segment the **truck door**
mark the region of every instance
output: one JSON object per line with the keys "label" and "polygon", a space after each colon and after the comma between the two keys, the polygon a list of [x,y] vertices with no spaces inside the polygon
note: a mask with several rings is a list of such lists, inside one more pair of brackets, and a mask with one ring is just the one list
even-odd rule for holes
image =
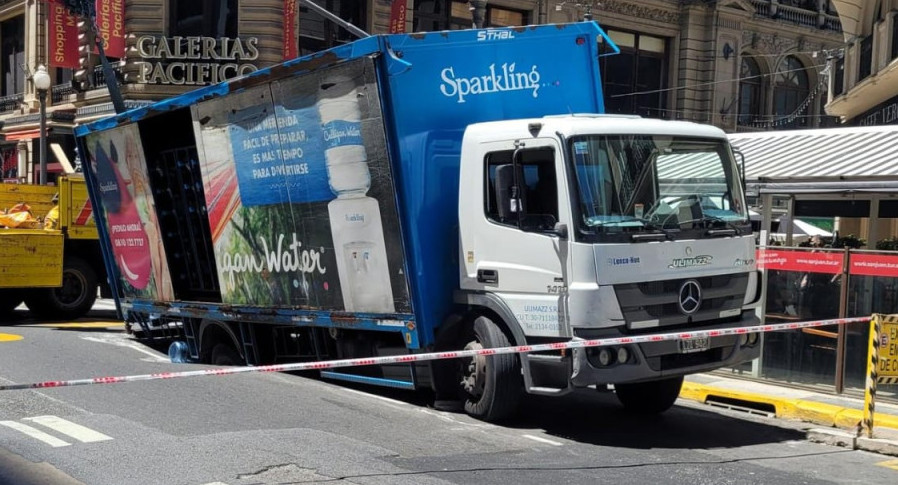
{"label": "truck door", "polygon": [[559,223],[569,226],[571,218],[567,190],[560,147],[555,139],[528,139],[523,141],[487,143],[483,163],[483,215],[471,215],[481,221],[474,233],[475,246],[465,253],[469,279],[480,291],[489,291],[501,297],[517,318],[525,334],[532,336],[570,336],[566,315],[569,263],[567,238],[561,235]]}

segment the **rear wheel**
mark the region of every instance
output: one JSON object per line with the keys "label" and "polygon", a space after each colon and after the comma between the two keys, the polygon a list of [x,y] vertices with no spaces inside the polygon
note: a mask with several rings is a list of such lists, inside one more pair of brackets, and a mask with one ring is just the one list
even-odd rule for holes
{"label": "rear wheel", "polygon": [[211,352],[210,363],[216,366],[237,366],[244,365],[243,359],[237,351],[232,345],[225,343],[218,343],[213,348]]}
{"label": "rear wheel", "polygon": [[645,382],[615,385],[616,396],[627,410],[643,414],[656,414],[664,412],[672,406],[679,395],[684,378],[681,376],[677,377]]}
{"label": "rear wheel", "polygon": [[91,309],[96,300],[98,287],[96,272],[86,261],[74,257],[65,259],[62,277],[62,286],[55,288],[44,288],[32,290],[25,298],[25,302],[31,312],[37,317],[52,319],[72,319],[81,317]]}
{"label": "rear wheel", "polygon": [[[468,359],[459,359],[460,384],[466,412],[472,416],[487,421],[497,421],[510,416],[516,411],[521,394],[522,384],[520,368],[515,354],[500,354],[489,356],[478,356]],[[486,317],[478,317],[462,342],[465,350],[475,350],[511,346],[508,338],[494,322]]]}

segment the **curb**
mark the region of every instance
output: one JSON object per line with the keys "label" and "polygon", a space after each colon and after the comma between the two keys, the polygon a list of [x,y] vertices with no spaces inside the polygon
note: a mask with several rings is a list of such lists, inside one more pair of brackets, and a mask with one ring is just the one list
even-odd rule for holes
{"label": "curb", "polygon": [[898,456],[898,441],[885,439],[857,437],[850,433],[844,431],[829,428],[825,429],[809,429],[806,434],[808,440],[812,442],[841,447],[850,449],[867,451],[884,455]]}
{"label": "curb", "polygon": [[[740,401],[748,403],[762,404],[772,407],[777,418],[791,419],[809,422],[821,425],[846,429],[855,429],[863,419],[863,410],[799,399],[778,397],[704,385],[688,381],[683,383],[679,398],[695,401],[706,404],[710,401],[715,401],[714,397],[722,398],[726,401]],[[874,417],[874,423],[875,427],[898,429],[898,416],[876,413]]]}

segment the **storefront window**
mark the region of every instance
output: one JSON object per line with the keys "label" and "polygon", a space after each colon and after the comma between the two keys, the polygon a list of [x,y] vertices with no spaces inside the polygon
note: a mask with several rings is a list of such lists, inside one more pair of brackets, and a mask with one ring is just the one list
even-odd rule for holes
{"label": "storefront window", "polygon": [[170,0],[170,10],[169,30],[170,36],[196,36],[236,38],[238,34],[238,0]]}
{"label": "storefront window", "polygon": [[18,177],[18,152],[15,147],[10,147],[8,148],[4,147],[0,149],[0,177],[4,181],[16,181]]}
{"label": "storefront window", "polygon": [[[851,275],[851,289],[850,294],[852,299],[866,298],[872,311],[855,311],[849,316],[866,316],[873,312],[884,314],[898,314],[898,273],[891,276]],[[867,356],[869,343],[869,325],[865,323],[848,325],[846,335],[845,389],[862,392],[865,388]],[[872,268],[869,260],[880,260],[884,266],[890,261],[894,264],[898,264],[898,257],[893,253],[860,253],[852,256],[852,269],[858,269],[858,260],[868,262],[866,268]],[[898,385],[878,384],[877,395],[883,397],[898,398]]]}
{"label": "storefront window", "polygon": [[[820,237],[812,239],[808,248],[791,248],[787,249],[767,248],[765,257],[766,261],[776,261],[776,266],[768,268],[765,322],[772,323],[834,319],[840,315],[840,291],[843,250],[824,248],[826,244]],[[837,325],[768,333],[764,335],[764,351],[762,357],[762,376],[789,382],[814,385],[835,386],[838,333]]]}
{"label": "storefront window", "polygon": [[[767,271],[767,283],[765,323],[826,320],[842,317],[867,317],[873,314],[898,314],[898,253],[891,251],[872,251],[849,248],[790,247],[786,248],[769,246],[763,250],[759,260]],[[865,322],[844,324],[843,382],[838,382],[839,344],[840,327],[835,325],[765,333],[760,376],[797,384],[841,388],[846,392],[862,393],[865,387],[869,346],[869,323]],[[898,398],[898,385],[880,384],[878,393],[883,398]],[[851,238],[840,237],[834,241],[837,247]],[[828,247],[828,241],[823,238],[822,243]],[[892,342],[888,335],[885,342]]]}

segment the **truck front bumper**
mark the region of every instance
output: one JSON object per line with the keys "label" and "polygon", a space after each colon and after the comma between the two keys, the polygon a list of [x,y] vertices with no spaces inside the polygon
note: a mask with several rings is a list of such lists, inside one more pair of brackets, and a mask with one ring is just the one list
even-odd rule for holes
{"label": "truck front bumper", "polygon": [[[732,366],[755,359],[760,356],[760,335],[752,336],[752,342],[746,342],[747,338],[737,335],[710,337],[707,350],[692,352],[684,352],[678,341],[674,340],[617,346],[609,348],[611,359],[603,366],[598,353],[604,348],[580,348],[572,350],[572,373],[571,382],[574,387],[583,387],[595,384],[608,384],[644,381],[704,372],[723,367]],[[754,311],[745,311],[740,321],[724,325],[711,325],[705,328],[712,329],[751,326],[760,324]],[[601,335],[590,332],[581,334],[575,330],[577,337],[586,339],[620,337],[626,336],[617,329],[604,329]],[[625,347],[627,356],[626,362],[618,362],[618,350]],[[657,333],[666,333],[663,329]]]}

